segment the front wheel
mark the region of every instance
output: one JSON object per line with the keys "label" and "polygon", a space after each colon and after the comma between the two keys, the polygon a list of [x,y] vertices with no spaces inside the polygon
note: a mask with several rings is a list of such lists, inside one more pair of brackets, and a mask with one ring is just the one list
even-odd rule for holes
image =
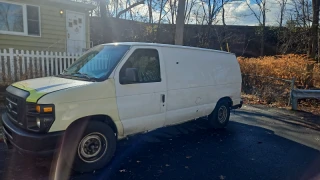
{"label": "front wheel", "polygon": [[209,115],[208,119],[211,126],[215,128],[222,128],[226,127],[229,121],[230,115],[230,106],[228,101],[224,100],[218,102],[213,112]]}
{"label": "front wheel", "polygon": [[100,169],[104,167],[110,161],[114,154],[116,149],[116,137],[114,132],[110,126],[105,123],[98,121],[86,121],[88,122],[76,123],[72,128],[68,129],[65,135],[60,152],[59,160],[65,162],[62,164],[66,164],[76,172],[91,172],[94,170]]}
{"label": "front wheel", "polygon": [[89,172],[103,167],[110,161],[113,156],[116,149],[116,137],[111,127],[106,124],[102,122],[96,121],[90,121],[88,125],[83,134],[81,139],[78,144],[74,162],[73,169],[78,172]]}

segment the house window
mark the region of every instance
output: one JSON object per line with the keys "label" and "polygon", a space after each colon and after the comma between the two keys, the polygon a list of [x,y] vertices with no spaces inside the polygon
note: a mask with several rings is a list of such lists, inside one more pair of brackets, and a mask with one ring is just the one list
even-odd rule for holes
{"label": "house window", "polygon": [[39,7],[35,6],[33,6],[27,5],[27,17],[28,31],[28,35],[35,35],[40,36],[40,32],[39,11]]}
{"label": "house window", "polygon": [[40,36],[40,8],[37,6],[28,5],[8,2],[4,2],[0,1],[0,34],[26,35],[35,36]]}

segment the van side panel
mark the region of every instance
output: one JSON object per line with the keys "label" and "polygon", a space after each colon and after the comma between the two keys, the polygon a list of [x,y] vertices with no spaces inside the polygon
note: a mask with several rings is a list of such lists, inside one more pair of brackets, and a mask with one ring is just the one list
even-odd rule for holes
{"label": "van side panel", "polygon": [[240,103],[241,83],[241,77],[239,65],[234,55],[232,54],[198,50],[162,47],[166,70],[167,80],[167,104],[166,125],[180,123],[184,121],[207,115],[211,113],[219,99],[226,96],[230,97],[236,103]]}

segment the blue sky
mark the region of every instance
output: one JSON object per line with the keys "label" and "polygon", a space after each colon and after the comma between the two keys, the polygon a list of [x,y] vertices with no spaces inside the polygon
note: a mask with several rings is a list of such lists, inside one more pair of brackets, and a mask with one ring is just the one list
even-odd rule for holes
{"label": "blue sky", "polygon": [[[255,4],[255,0],[233,0],[225,5],[225,19],[227,25],[247,25],[251,26],[260,24],[259,22],[250,9],[247,4],[249,4],[252,10],[258,14],[259,14],[259,8],[257,4]],[[279,24],[280,11],[279,0],[266,0],[267,13],[266,23],[269,26],[278,26]],[[208,0],[188,0],[189,4],[193,1],[194,3],[191,15],[189,19],[188,24],[194,24],[197,22],[201,22],[204,15],[209,13],[203,11],[202,3]],[[148,22],[148,7],[146,3],[135,7],[131,10],[133,11],[134,20],[138,20]],[[287,11],[284,20],[283,24],[285,25],[286,20],[289,19],[288,11],[289,12],[294,9],[292,5],[294,0],[287,0]],[[153,13],[153,22],[159,22],[159,5],[154,8]],[[114,2],[119,2],[119,10],[124,9],[126,4],[127,0],[108,0],[111,4]],[[171,20],[171,13],[166,13],[162,20],[163,23],[168,23],[168,20]],[[221,15],[221,11],[213,23],[214,24],[222,24]],[[170,6],[169,1],[165,6],[164,11],[170,11]],[[131,4],[135,2],[141,0],[131,0]],[[112,10],[113,6],[112,5],[108,8]],[[195,12],[198,12],[198,16],[195,15]],[[127,12],[127,18],[130,16]],[[205,8],[208,5],[204,4]],[[120,17],[124,19],[124,16]],[[160,4],[160,0],[158,1]],[[221,0],[217,0],[221,2]]]}
{"label": "blue sky", "polygon": [[[226,24],[231,25],[258,25],[258,21],[248,6],[245,0],[241,0],[237,1],[233,1],[228,3],[224,6],[225,10],[225,14]],[[267,0],[267,25],[271,25],[274,26],[278,25],[280,9],[278,2],[280,0]],[[193,8],[193,12],[199,10],[198,21],[202,21],[201,20],[204,14],[203,9],[201,5],[201,0],[194,0],[195,4]],[[143,5],[140,5],[133,9],[134,12],[139,12],[139,14],[146,17],[147,19],[148,13],[147,3]],[[259,13],[259,9],[258,5],[256,5],[254,0],[247,0],[253,10],[257,13]],[[193,24],[197,21],[197,16],[192,14],[188,23]],[[221,14],[218,14],[216,20],[213,24],[222,24],[221,18]],[[154,22],[157,22],[159,18],[159,12],[153,12],[154,18]],[[169,12],[164,19],[171,19],[171,16]],[[167,4],[164,10],[169,10],[169,4]],[[287,9],[293,8],[289,5]],[[291,0],[288,0],[288,4],[292,1]],[[287,18],[285,16],[285,21]],[[189,0],[189,2],[191,1],[193,0]]]}

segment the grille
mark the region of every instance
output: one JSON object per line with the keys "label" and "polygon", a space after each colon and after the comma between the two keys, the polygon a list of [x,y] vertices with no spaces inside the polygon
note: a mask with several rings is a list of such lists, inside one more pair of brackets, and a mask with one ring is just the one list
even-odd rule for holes
{"label": "grille", "polygon": [[26,98],[29,94],[28,92],[9,86],[7,89],[5,100],[6,110],[8,116],[11,121],[19,125],[20,126],[24,126],[25,124],[25,117],[26,111],[25,113],[26,105]]}
{"label": "grille", "polygon": [[23,120],[21,115],[22,111],[21,107],[22,101],[21,103],[21,98],[18,97],[7,92],[6,99],[6,103],[7,113],[10,119],[16,123],[20,124],[18,125],[23,125]]}

